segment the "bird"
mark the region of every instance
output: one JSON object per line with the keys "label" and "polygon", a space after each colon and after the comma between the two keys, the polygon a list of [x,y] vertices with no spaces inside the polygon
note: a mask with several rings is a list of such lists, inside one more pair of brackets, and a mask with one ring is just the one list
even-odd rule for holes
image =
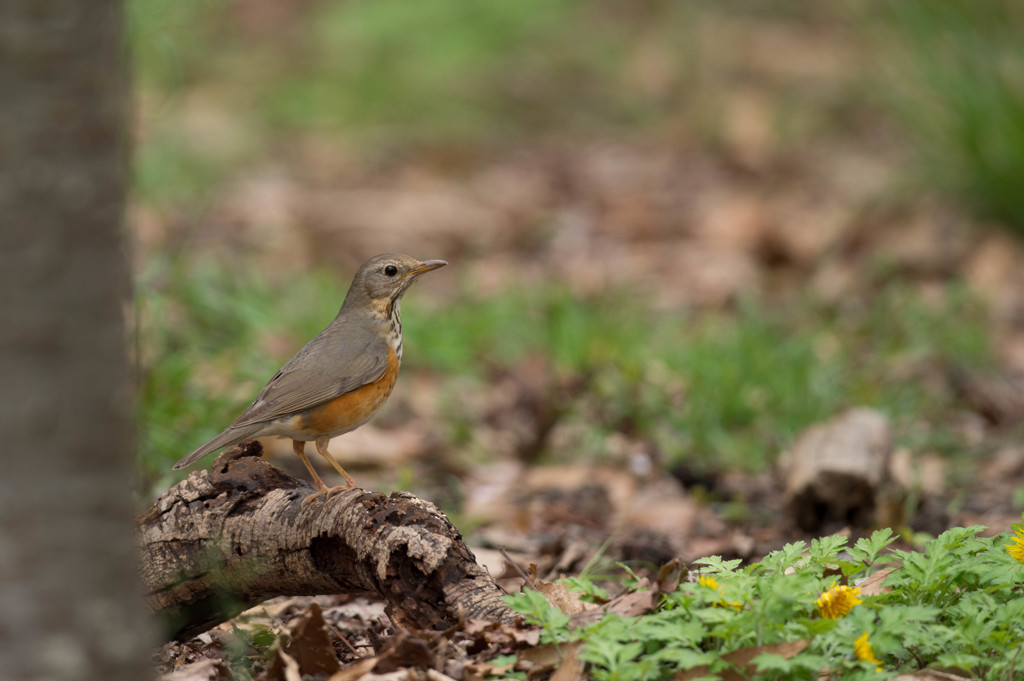
{"label": "bird", "polygon": [[[419,260],[403,254],[386,253],[370,258],[357,270],[339,311],[331,323],[297,352],[267,383],[249,407],[224,431],[175,463],[173,469],[181,469],[222,448],[265,436],[281,436],[293,440],[293,449],[309,472],[318,490],[303,501],[304,505],[321,496],[357,486],[355,481],[328,451],[328,443],[334,437],[351,431],[366,423],[385,402],[394,388],[402,358],[403,347],[400,300],[419,275],[447,265],[445,260]],[[314,441],[316,450],[347,481],[344,487],[327,488],[305,453],[305,442]]]}

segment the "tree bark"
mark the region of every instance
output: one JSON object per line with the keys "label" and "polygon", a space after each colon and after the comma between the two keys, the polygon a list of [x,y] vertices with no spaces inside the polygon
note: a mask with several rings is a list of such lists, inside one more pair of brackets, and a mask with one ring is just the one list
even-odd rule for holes
{"label": "tree bark", "polygon": [[136,578],[132,514],[132,401],[123,313],[128,301],[129,279],[122,238],[127,149],[128,84],[120,1],[5,0],[0,5],[0,292],[3,314],[0,324],[0,432],[5,440],[0,456],[0,678],[5,681],[48,680],[135,680],[147,677],[150,640]]}
{"label": "tree bark", "polygon": [[375,592],[387,601],[389,615],[399,624],[418,629],[445,629],[465,617],[507,622],[516,616],[500,599],[501,591],[463,543],[460,534],[434,505],[404,493],[380,494],[354,488],[303,504],[314,488],[276,469],[260,458],[262,447],[256,441],[227,450],[216,459],[211,470],[200,470],[162,495],[139,520],[139,539],[143,580],[151,610],[163,620],[171,637],[182,639],[195,635],[272,596]]}

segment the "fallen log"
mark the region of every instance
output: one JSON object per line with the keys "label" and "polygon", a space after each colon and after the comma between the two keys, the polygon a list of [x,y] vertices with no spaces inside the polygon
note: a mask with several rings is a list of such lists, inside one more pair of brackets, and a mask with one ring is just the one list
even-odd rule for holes
{"label": "fallen log", "polygon": [[262,446],[257,441],[229,449],[216,459],[211,469],[198,471],[160,496],[139,519],[138,539],[142,580],[150,610],[162,620],[171,638],[187,639],[273,596],[375,592],[387,602],[387,612],[397,624],[417,629],[444,629],[464,618],[511,622],[515,615],[500,598],[502,592],[476,560],[446,517],[432,504],[405,493],[381,494],[354,488],[305,504],[301,502],[315,490],[262,460]]}

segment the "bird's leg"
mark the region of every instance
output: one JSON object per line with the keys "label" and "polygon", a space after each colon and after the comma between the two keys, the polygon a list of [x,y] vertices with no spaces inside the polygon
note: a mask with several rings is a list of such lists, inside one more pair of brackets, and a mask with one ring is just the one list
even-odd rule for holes
{"label": "bird's leg", "polygon": [[328,488],[319,476],[306,455],[304,450],[306,442],[293,440],[293,450],[299,457],[309,472],[317,488],[317,492],[305,498],[302,505],[304,505],[319,497],[324,495],[328,492]]}
{"label": "bird's leg", "polygon": [[356,482],[332,456],[328,451],[327,446],[331,438],[329,437],[320,437],[315,440],[315,445],[318,453],[330,463],[338,473],[344,477],[347,483],[345,487],[338,487],[331,489],[329,493],[359,486]]}

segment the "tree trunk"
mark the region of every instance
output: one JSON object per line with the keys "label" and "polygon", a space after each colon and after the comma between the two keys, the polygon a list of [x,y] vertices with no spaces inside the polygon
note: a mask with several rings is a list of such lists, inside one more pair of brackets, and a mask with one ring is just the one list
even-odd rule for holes
{"label": "tree trunk", "polygon": [[4,317],[0,323],[0,431],[4,438],[0,464],[0,680],[136,680],[146,677],[149,642],[136,576],[131,527],[131,396],[123,317],[129,286],[122,241],[127,95],[120,2],[69,0],[7,0],[0,4],[0,122],[0,292]]}
{"label": "tree trunk", "polygon": [[314,488],[276,469],[260,458],[262,447],[254,442],[228,450],[217,458],[210,471],[200,470],[162,495],[139,520],[139,539],[143,581],[152,611],[162,617],[171,636],[186,639],[272,596],[375,592],[387,601],[389,615],[399,624],[418,629],[445,629],[465,617],[507,622],[516,616],[500,599],[501,592],[462,541],[458,532],[434,505],[402,492],[387,496],[354,488],[303,504]]}

